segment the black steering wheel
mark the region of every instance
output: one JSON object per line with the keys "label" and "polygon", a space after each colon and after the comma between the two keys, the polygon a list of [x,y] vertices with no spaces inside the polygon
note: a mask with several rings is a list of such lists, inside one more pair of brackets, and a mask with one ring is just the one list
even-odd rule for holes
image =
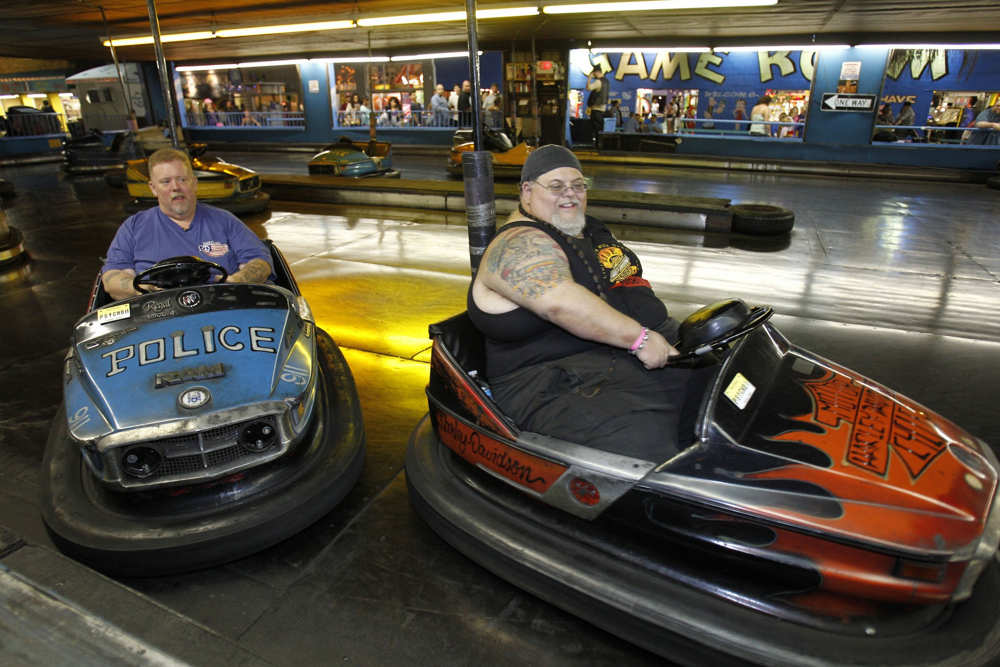
{"label": "black steering wheel", "polygon": [[141,294],[148,294],[148,290],[141,288],[143,284],[152,285],[161,289],[169,289],[210,283],[214,272],[220,276],[215,282],[224,282],[229,276],[228,271],[221,265],[192,256],[179,256],[163,260],[136,275],[133,281],[133,288]]}
{"label": "black steering wheel", "polygon": [[676,346],[681,355],[669,358],[670,364],[692,360],[724,347],[749,334],[769,319],[773,314],[773,309],[768,306],[747,307],[740,299],[731,299],[703,307],[682,322],[679,329],[680,339]]}

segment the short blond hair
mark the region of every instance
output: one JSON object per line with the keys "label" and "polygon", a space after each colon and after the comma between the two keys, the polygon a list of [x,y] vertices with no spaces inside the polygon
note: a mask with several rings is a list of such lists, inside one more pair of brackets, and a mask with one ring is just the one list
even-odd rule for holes
{"label": "short blond hair", "polygon": [[153,168],[157,165],[177,161],[181,162],[186,166],[188,173],[193,174],[193,168],[189,157],[187,153],[173,148],[163,148],[154,152],[148,159],[148,170],[151,176]]}

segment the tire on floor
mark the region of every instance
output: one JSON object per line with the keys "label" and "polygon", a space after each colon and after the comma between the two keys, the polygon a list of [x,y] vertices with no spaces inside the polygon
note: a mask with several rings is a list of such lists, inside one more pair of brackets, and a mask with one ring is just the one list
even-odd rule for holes
{"label": "tire on floor", "polygon": [[793,226],[795,217],[793,212],[782,207],[766,204],[738,204],[731,206],[732,215],[732,231],[752,235],[775,235],[789,233]]}

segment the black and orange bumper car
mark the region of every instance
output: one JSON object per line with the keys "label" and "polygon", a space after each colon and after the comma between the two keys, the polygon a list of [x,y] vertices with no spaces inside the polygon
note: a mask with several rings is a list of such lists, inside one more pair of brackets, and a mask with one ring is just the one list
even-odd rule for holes
{"label": "black and orange bumper car", "polygon": [[989,665],[1000,655],[1000,568],[995,560],[1000,533],[997,459],[989,446],[931,410],[859,374],[794,345],[767,320],[770,310],[731,300],[699,311],[682,324],[681,350],[713,353],[716,376],[703,398],[694,444],[663,460],[639,460],[520,430],[491,400],[483,368],[483,341],[465,313],[431,327],[433,342],[428,399],[430,412],[412,433],[405,465],[412,504],[441,537],[487,569],[560,607],[668,659],[681,664],[852,665]]}

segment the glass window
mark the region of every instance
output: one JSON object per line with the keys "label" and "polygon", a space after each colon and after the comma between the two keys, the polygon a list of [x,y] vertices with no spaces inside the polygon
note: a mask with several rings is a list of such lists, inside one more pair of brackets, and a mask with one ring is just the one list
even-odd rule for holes
{"label": "glass window", "polygon": [[334,127],[368,127],[373,116],[378,127],[417,127],[425,124],[425,77],[423,72],[431,70],[430,63],[416,62],[384,63],[343,63],[331,65],[331,80],[335,83],[331,92],[331,101],[334,111]]}
{"label": "glass window", "polygon": [[243,128],[264,127],[305,127],[299,72],[297,67],[288,65],[270,67],[221,69],[178,73],[183,94],[182,111],[185,127],[239,127]]}
{"label": "glass window", "polygon": [[928,49],[893,49],[889,54],[872,137],[873,142],[925,143],[942,146],[986,144],[995,146],[1000,144],[1000,132],[976,132],[973,126],[978,117],[1000,116],[991,110],[1000,98],[1000,51],[990,50]]}

